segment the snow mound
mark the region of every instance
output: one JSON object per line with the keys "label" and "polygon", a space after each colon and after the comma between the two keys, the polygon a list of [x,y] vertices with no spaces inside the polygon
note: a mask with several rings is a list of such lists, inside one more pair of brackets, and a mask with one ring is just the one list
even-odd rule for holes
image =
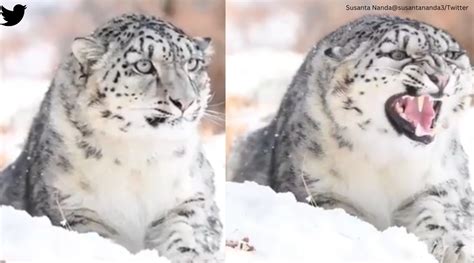
{"label": "snow mound", "polygon": [[392,227],[384,231],[379,231],[372,225],[347,214],[342,209],[326,210],[298,202],[291,193],[276,193],[268,187],[258,185],[250,182],[240,183],[226,182],[226,241],[238,241],[248,237],[250,245],[254,247],[255,251],[244,251],[230,247],[226,247],[226,262],[391,262],[436,263],[434,257],[428,253],[427,247],[412,234],[408,234],[404,228]]}
{"label": "snow mound", "polygon": [[169,263],[168,259],[158,256],[157,251],[145,250],[134,255],[130,253],[123,247],[107,239],[101,237],[96,233],[79,233],[67,230],[59,227],[53,226],[47,217],[32,217],[24,211],[17,210],[8,206],[0,206],[0,261],[13,262],[23,261],[46,262],[70,262],[102,262],[106,261],[121,262],[142,262]]}

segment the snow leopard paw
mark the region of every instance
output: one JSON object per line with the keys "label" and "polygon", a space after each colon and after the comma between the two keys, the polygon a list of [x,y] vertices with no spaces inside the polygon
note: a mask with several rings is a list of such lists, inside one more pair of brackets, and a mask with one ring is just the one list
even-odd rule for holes
{"label": "snow leopard paw", "polygon": [[457,239],[450,240],[442,239],[437,239],[431,243],[429,247],[431,252],[440,263],[474,263],[474,251],[473,240]]}

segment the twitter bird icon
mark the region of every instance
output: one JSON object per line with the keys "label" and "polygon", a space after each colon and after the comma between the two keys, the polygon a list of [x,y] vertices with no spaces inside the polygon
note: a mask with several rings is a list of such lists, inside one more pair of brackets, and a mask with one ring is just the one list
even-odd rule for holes
{"label": "twitter bird icon", "polygon": [[0,13],[2,14],[3,18],[6,22],[0,25],[7,26],[13,26],[19,23],[22,19],[24,15],[26,7],[26,5],[22,5],[18,4],[14,6],[13,11],[11,11],[2,6],[0,6]]}

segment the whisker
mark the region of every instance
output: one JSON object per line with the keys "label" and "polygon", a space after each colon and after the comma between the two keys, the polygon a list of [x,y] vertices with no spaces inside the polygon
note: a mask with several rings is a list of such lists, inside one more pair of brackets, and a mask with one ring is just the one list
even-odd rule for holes
{"label": "whisker", "polygon": [[216,121],[223,122],[226,120],[222,118],[218,118],[214,116],[204,115],[202,116],[208,119],[211,119]]}
{"label": "whisker", "polygon": [[216,93],[215,92],[211,92],[208,97],[207,100],[207,102],[211,102],[214,98]]}
{"label": "whisker", "polygon": [[225,119],[225,116],[223,115],[216,115],[205,113],[204,114],[204,115],[220,119]]}
{"label": "whisker", "polygon": [[219,123],[223,121],[224,120],[214,119],[216,118],[211,118],[208,116],[204,116],[202,117],[208,120],[212,121],[216,123]]}
{"label": "whisker", "polygon": [[219,116],[211,115],[205,113],[204,112],[202,116],[206,118],[215,120],[220,121],[224,121],[225,119]]}
{"label": "whisker", "polygon": [[225,115],[223,112],[210,110],[206,109],[205,112],[208,113],[219,115]]}
{"label": "whisker", "polygon": [[212,104],[208,104],[208,107],[214,107],[219,106],[225,104],[225,101],[223,101],[218,103]]}
{"label": "whisker", "polygon": [[204,112],[203,115],[204,116],[214,118],[214,119],[225,120],[224,116],[212,115]]}
{"label": "whisker", "polygon": [[218,121],[213,119],[207,118],[205,117],[207,116],[203,116],[203,118],[214,124],[218,125],[218,126],[222,127],[224,126],[224,122],[222,121]]}
{"label": "whisker", "polygon": [[204,112],[217,115],[225,115],[223,112],[210,110],[209,109],[205,109]]}

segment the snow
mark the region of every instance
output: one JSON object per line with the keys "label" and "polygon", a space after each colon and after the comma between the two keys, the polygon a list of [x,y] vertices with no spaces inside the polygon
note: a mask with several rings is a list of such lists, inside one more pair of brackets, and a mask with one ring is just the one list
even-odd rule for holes
{"label": "snow", "polygon": [[258,185],[252,182],[239,183],[227,182],[226,187],[226,204],[228,208],[226,213],[226,240],[240,240],[245,237],[249,238],[249,244],[255,247],[255,251],[247,252],[230,248],[226,249],[226,262],[401,262],[432,263],[436,262],[433,256],[429,254],[425,244],[421,242],[412,234],[408,234],[404,228],[393,227],[381,232],[368,223],[346,214],[342,209],[326,210],[297,202],[292,193],[276,193],[268,187]]}
{"label": "snow", "polygon": [[101,262],[105,261],[124,262],[144,262],[169,263],[168,259],[158,256],[156,251],[148,250],[144,250],[134,255],[130,253],[123,247],[107,239],[101,237],[96,233],[85,233],[81,234],[58,227],[53,226],[47,217],[32,217],[23,211],[16,210],[11,207],[5,206],[0,206],[0,259],[9,262],[29,261],[40,262],[64,262],[64,260],[79,262]]}

